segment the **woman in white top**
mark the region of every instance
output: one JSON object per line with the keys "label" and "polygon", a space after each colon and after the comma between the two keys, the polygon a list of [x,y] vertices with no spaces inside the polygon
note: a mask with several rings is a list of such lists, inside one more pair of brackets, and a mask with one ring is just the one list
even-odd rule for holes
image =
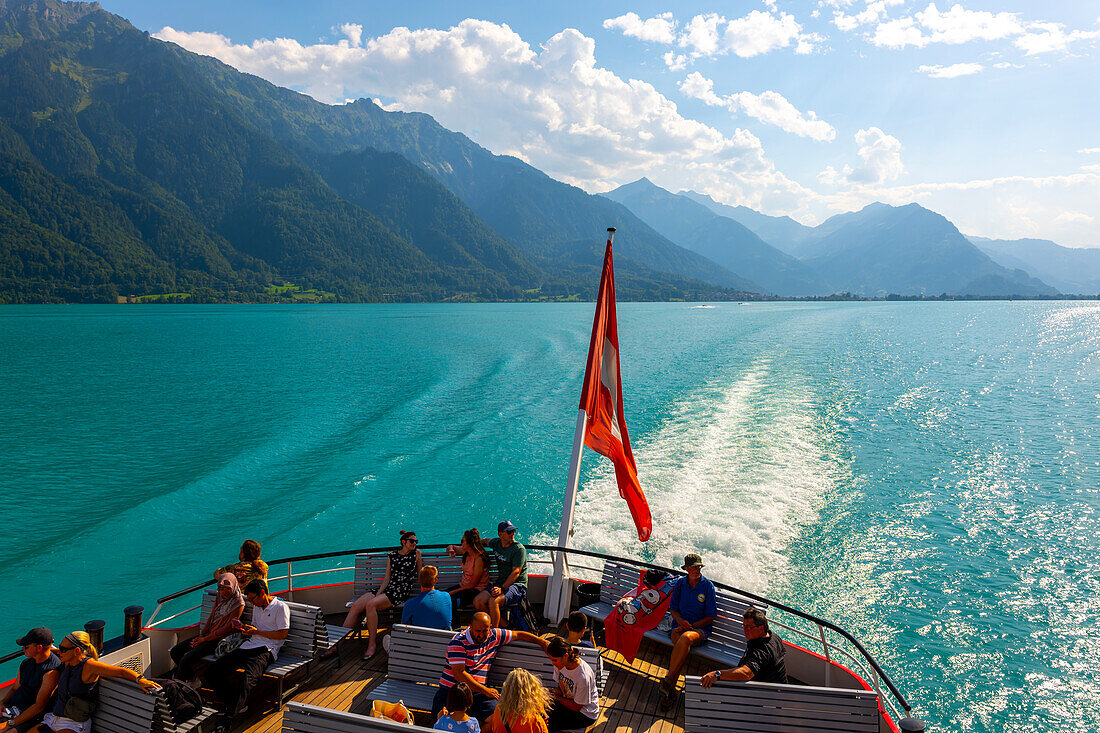
{"label": "woman in white top", "polygon": [[590,665],[580,658],[579,654],[563,637],[555,636],[550,639],[546,652],[554,667],[554,679],[557,687],[553,692],[554,703],[549,716],[549,731],[583,729],[592,725],[599,716],[598,695],[594,671]]}

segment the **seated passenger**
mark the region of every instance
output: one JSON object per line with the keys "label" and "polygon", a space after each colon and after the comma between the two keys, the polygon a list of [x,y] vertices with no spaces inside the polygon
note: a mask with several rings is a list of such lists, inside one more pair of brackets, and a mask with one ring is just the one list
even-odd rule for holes
{"label": "seated passenger", "polygon": [[587,628],[588,620],[586,615],[579,611],[571,612],[567,619],[567,635],[566,640],[573,646],[596,648],[593,633]]}
{"label": "seated passenger", "polygon": [[452,597],[455,610],[471,604],[476,596],[489,586],[489,556],[483,544],[477,527],[464,532],[461,544],[457,547],[449,544],[447,549],[449,556],[462,555],[462,577],[459,584],[447,590]]}
{"label": "seated passenger", "polygon": [[500,647],[517,640],[530,642],[539,645],[544,651],[548,645],[544,639],[524,631],[511,631],[492,627],[487,613],[479,612],[474,614],[470,628],[454,635],[447,648],[447,660],[432,705],[431,716],[434,720],[444,707],[449,689],[459,683],[467,683],[473,694],[473,704],[470,708],[470,714],[481,722],[485,721],[493,711],[501,694],[486,684],[489,669]]}
{"label": "seated passenger", "polygon": [[487,722],[485,728],[489,733],[548,733],[547,716],[552,703],[549,692],[534,675],[522,668],[514,668],[507,676],[503,684],[498,703],[492,715]]}
{"label": "seated passenger", "polygon": [[406,602],[402,610],[401,623],[424,627],[450,630],[452,626],[452,607],[450,595],[435,589],[439,569],[431,565],[425,565],[419,573],[420,594]]}
{"label": "seated passenger", "polygon": [[368,645],[363,660],[371,659],[376,652],[376,640],[378,624],[378,612],[405,602],[416,594],[418,575],[423,565],[421,553],[417,548],[418,541],[415,532],[401,530],[400,547],[388,554],[386,570],[377,592],[364,594],[353,603],[343,623],[345,628],[357,629],[360,619],[365,616],[368,629]]}
{"label": "seated passenger", "polygon": [[687,659],[690,648],[705,643],[711,632],[717,613],[716,591],[712,582],[702,576],[703,562],[698,554],[687,554],[682,568],[688,574],[676,582],[671,595],[669,610],[675,625],[669,634],[673,644],[668,673],[660,684],[662,698],[658,706],[663,710],[670,709],[675,701],[677,684],[680,672]]}
{"label": "seated passenger", "polygon": [[52,649],[53,635],[49,628],[39,627],[31,630],[16,642],[21,647],[26,658],[20,665],[17,677],[7,688],[0,699],[0,733],[11,731],[25,731],[39,723],[47,710],[60,676],[61,661]]}
{"label": "seated passenger", "polygon": [[450,688],[446,700],[446,705],[441,712],[433,727],[438,730],[451,731],[455,733],[480,733],[480,727],[477,720],[469,716],[468,712],[473,703],[473,695],[468,685],[464,683],[459,683]]}
{"label": "seated passenger", "polygon": [[516,528],[510,521],[505,520],[498,525],[498,537],[489,541],[489,549],[496,555],[498,574],[495,584],[475,597],[474,604],[477,609],[488,612],[493,626],[499,628],[501,624],[501,612],[505,606],[517,603],[527,594],[527,557],[525,547],[514,540]]}
{"label": "seated passenger", "polygon": [[91,717],[100,677],[119,678],[135,682],[147,693],[160,689],[160,685],[127,668],[104,663],[98,660],[98,654],[88,634],[83,631],[73,631],[59,642],[57,654],[63,665],[59,677],[53,709],[45,714],[41,725],[36,728],[37,733],[72,731],[76,733],[90,733],[92,725]]}
{"label": "seated passenger", "polygon": [[785,684],[789,682],[785,667],[785,648],[781,639],[777,634],[771,633],[764,611],[750,607],[743,613],[743,628],[747,641],[746,650],[735,668],[710,672],[702,676],[701,685],[705,688],[712,686],[717,679],[732,681],[750,681]]}
{"label": "seated passenger", "polygon": [[266,581],[268,574],[268,565],[260,559],[261,553],[261,546],[258,542],[249,539],[244,541],[239,552],[239,562],[230,565],[219,569],[214,572],[215,580],[227,573],[231,573],[236,576],[240,587],[245,587],[251,580],[259,578]]}
{"label": "seated passenger", "polygon": [[[276,660],[289,631],[291,612],[285,602],[269,594],[267,583],[260,579],[253,579],[244,589],[245,598],[253,605],[251,625],[241,625],[238,630],[247,638],[241,646],[211,663],[205,670],[205,678],[224,705],[224,712],[234,719],[247,711],[247,697],[262,677],[266,668]],[[238,668],[244,670],[243,678],[235,684],[229,680]]]}
{"label": "seated passenger", "polygon": [[196,675],[195,665],[207,656],[213,654],[220,640],[237,630],[234,622],[239,620],[245,605],[245,599],[239,588],[237,577],[231,573],[220,575],[213,607],[205,623],[201,628],[198,635],[174,645],[170,650],[170,655],[177,666],[173,675],[181,681],[192,682]]}
{"label": "seated passenger", "polygon": [[558,688],[552,691],[553,705],[549,717],[549,731],[584,729],[594,724],[599,716],[598,694],[595,673],[591,666],[580,658],[579,654],[563,637],[555,636],[550,639],[546,652],[554,668],[553,678]]}

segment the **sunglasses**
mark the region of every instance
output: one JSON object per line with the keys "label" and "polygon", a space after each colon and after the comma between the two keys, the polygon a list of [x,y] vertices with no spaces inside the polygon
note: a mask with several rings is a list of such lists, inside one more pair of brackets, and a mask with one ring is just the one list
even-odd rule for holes
{"label": "sunglasses", "polygon": [[414,538],[408,538],[404,541],[414,545],[418,545],[418,539]]}
{"label": "sunglasses", "polygon": [[75,646],[58,646],[58,653],[64,653],[79,648]]}

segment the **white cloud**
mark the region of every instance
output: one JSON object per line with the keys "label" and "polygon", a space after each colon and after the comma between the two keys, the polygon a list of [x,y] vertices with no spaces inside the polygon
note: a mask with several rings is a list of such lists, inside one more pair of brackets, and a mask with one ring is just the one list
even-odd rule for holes
{"label": "white cloud", "polygon": [[840,173],[831,166],[826,167],[817,177],[821,183],[832,186],[848,185],[853,186],[876,186],[888,181],[896,180],[904,171],[900,153],[902,147],[899,140],[876,127],[858,130],[855,136],[856,143],[860,146],[857,152],[864,162],[855,168],[846,165]]}
{"label": "white cloud", "polygon": [[994,64],[994,68],[1002,70],[1007,69],[1016,69],[1025,68],[1021,65],[1008,62],[999,62]]}
{"label": "white cloud", "polygon": [[815,195],[777,171],[755,136],[741,128],[727,134],[680,114],[675,104],[645,81],[623,79],[596,63],[594,40],[568,28],[535,49],[506,25],[469,19],[447,30],[398,28],[354,46],[346,40],[308,45],[289,39],[262,40],[240,45],[219,34],[182,32],[166,27],[156,36],[217,58],[239,69],[300,90],[328,103],[342,103],[348,98],[378,96],[388,101],[387,109],[424,111],[445,126],[462,132],[497,153],[516,155],[560,180],[598,192],[645,175],[671,188],[704,188],[747,204],[792,212],[803,210]]}
{"label": "white cloud", "polygon": [[875,45],[893,48],[902,48],[908,45],[923,47],[932,43],[962,44],[977,40],[995,40],[1010,37],[1024,32],[1024,27],[1014,13],[1005,12],[997,13],[967,10],[957,4],[942,13],[934,3],[930,3],[925,9],[912,15],[883,22],[878,25],[871,40]]}
{"label": "white cloud", "polygon": [[668,44],[674,43],[676,39],[675,29],[677,24],[673,19],[672,13],[666,13],[644,20],[634,12],[630,12],[616,18],[606,19],[603,23],[603,28],[610,30],[620,30],[624,35],[637,38],[644,41]]}
{"label": "white cloud", "polygon": [[847,15],[841,11],[834,12],[833,24],[841,31],[851,31],[863,25],[877,22],[885,18],[887,11],[887,3],[883,0],[869,1],[863,10],[853,15]]}
{"label": "white cloud", "polygon": [[1054,224],[1067,224],[1078,223],[1089,224],[1094,221],[1094,217],[1081,212],[1067,211],[1058,215],[1054,220]]}
{"label": "white cloud", "polygon": [[1084,40],[1092,40],[1100,38],[1100,31],[1088,31],[1074,30],[1068,33],[1064,31],[1064,25],[1057,23],[1035,23],[1030,25],[1026,34],[1017,38],[1014,43],[1029,56],[1056,51],[1066,51],[1071,43]]}
{"label": "white cloud", "polygon": [[744,59],[794,45],[797,54],[812,53],[824,39],[819,34],[802,32],[802,27],[791,14],[777,11],[773,2],[764,1],[768,11],[754,10],[741,17],[729,19],[717,13],[697,14],[680,27],[670,12],[644,20],[634,12],[604,21],[604,28],[619,30],[626,35],[653,42],[676,45],[685,50],[686,54],[665,53],[664,58],[666,65],[675,70],[683,68],[690,60],[732,54]]}
{"label": "white cloud", "polygon": [[673,51],[668,51],[663,56],[663,60],[670,71],[680,71],[686,68],[688,61],[688,56],[681,54],[677,54]]}
{"label": "white cloud", "polygon": [[342,34],[345,35],[353,46],[360,46],[362,41],[362,36],[363,26],[359,24],[349,23],[345,23],[336,29]]}
{"label": "white cloud", "polygon": [[930,65],[922,65],[918,68],[918,72],[925,73],[932,78],[939,78],[948,79],[980,73],[983,69],[982,65],[978,63],[957,63],[948,66]]}
{"label": "white cloud", "polygon": [[692,72],[678,87],[687,96],[702,100],[707,105],[724,107],[735,113],[741,112],[766,124],[773,125],[796,135],[820,141],[830,141],[836,138],[836,130],[830,124],[817,118],[815,112],[802,113],[780,94],[770,90],[757,95],[747,91],[739,92],[720,97],[713,90],[713,82],[697,72]]}
{"label": "white cloud", "polygon": [[1100,153],[1100,147],[1092,147],[1088,148],[1083,148],[1078,150],[1077,153],[1082,154],[1095,154]]}
{"label": "white cloud", "polygon": [[1091,172],[1100,173],[1100,164],[1088,164],[1080,166],[1080,170]]}

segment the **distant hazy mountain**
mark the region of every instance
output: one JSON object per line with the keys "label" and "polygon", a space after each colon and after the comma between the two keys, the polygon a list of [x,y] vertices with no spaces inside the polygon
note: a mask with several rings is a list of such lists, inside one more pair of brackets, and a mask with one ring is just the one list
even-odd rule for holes
{"label": "distant hazy mountain", "polygon": [[862,295],[879,296],[894,293],[902,295],[1054,295],[1055,289],[1020,270],[1011,270],[996,263],[964,237],[952,223],[942,216],[915,204],[897,207],[876,202],[859,211],[834,216],[814,229],[815,237],[799,246],[804,261],[814,267],[837,288]]}
{"label": "distant hazy mountain", "polygon": [[644,178],[603,195],[623,204],[657,231],[676,243],[699,253],[758,284],[766,292],[788,296],[829,294],[833,291],[811,268],[768,244],[747,228],[733,219],[716,214],[709,208],[686,196],[671,193]]}
{"label": "distant hazy mountain", "polygon": [[706,195],[691,191],[681,191],[680,195],[687,197],[705,206],[718,215],[733,219],[746,227],[770,245],[788,254],[793,254],[799,244],[807,238],[813,236],[813,228],[804,225],[787,216],[777,217],[764,214],[744,206],[731,206],[719,203]]}
{"label": "distant hazy mountain", "polygon": [[1005,267],[1022,269],[1068,294],[1100,294],[1100,248],[1070,248],[1059,245],[1049,240],[1033,239],[1003,240],[969,236],[971,241],[994,260]]}

